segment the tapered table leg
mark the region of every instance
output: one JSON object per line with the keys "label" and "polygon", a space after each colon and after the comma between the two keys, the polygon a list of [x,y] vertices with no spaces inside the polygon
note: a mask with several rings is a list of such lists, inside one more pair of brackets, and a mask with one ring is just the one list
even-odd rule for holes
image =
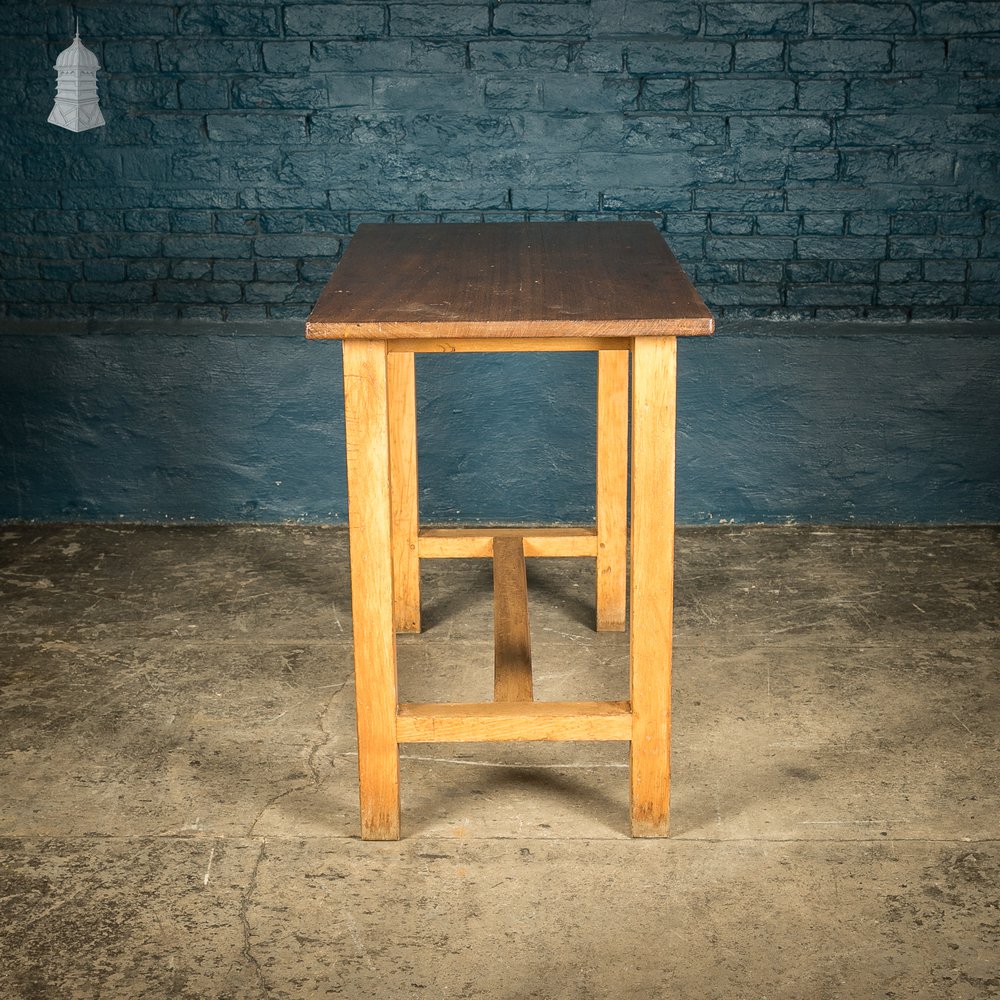
{"label": "tapered table leg", "polygon": [[676,339],[667,337],[634,338],[632,382],[632,455],[630,613],[630,685],[632,718],[630,811],[632,835],[638,837],[666,837],[669,823],[671,656],[672,646],[676,370]]}
{"label": "tapered table leg", "polygon": [[388,353],[389,430],[394,586],[394,619],[396,632],[420,632],[420,584],[418,546],[419,517],[418,512],[416,419],[414,354],[408,352]]}
{"label": "tapered table leg", "polygon": [[628,403],[629,351],[600,350],[598,356],[596,528],[597,532],[596,591],[596,630],[601,631],[624,631],[626,619],[627,518],[628,474]]}
{"label": "tapered table leg", "polygon": [[396,645],[393,616],[392,517],[390,494],[387,355],[385,342],[345,340],[343,347],[352,602],[357,715],[361,827],[364,840],[395,840],[400,836],[399,757],[396,733],[397,696]]}

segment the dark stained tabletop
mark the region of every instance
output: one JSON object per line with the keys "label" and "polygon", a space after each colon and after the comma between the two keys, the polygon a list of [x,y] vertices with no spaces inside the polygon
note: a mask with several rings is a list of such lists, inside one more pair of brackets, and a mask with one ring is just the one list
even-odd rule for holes
{"label": "dark stained tabletop", "polygon": [[361,224],[307,321],[306,336],[313,339],[368,339],[492,337],[620,337],[711,334],[714,320],[652,222],[542,222],[479,224]]}

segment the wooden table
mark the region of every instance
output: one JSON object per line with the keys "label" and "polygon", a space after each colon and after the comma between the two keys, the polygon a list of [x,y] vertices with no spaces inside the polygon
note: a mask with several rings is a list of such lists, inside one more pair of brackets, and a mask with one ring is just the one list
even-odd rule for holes
{"label": "wooden table", "polygon": [[[631,829],[634,836],[665,836],[668,826],[674,503],[676,336],[711,334],[713,318],[651,222],[361,225],[307,320],[307,338],[343,340],[352,593],[362,836],[368,840],[400,837],[399,744],[416,742],[539,740],[630,740]],[[598,351],[596,525],[581,528],[420,528],[418,519],[414,368],[415,352],[556,351]],[[596,628],[623,631],[626,620],[626,554],[630,519],[630,700],[625,702],[541,702],[533,701],[524,558],[543,556],[583,556],[597,559]],[[495,701],[487,703],[398,704],[395,632],[420,630],[419,559],[488,556],[494,559]],[[631,518],[628,510],[629,368],[631,353]]]}

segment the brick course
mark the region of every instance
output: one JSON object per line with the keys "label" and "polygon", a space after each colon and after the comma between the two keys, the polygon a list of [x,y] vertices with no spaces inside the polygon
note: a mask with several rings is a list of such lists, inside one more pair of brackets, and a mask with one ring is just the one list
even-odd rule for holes
{"label": "brick course", "polygon": [[719,316],[845,318],[1000,317],[1000,4],[989,0],[886,2],[585,2],[320,3],[134,2],[122,7],[86,1],[77,5],[83,39],[103,63],[98,80],[107,127],[76,136],[44,124],[54,94],[53,60],[72,35],[68,7],[0,13],[2,100],[8,126],[0,140],[0,287],[3,315],[15,317],[160,316],[256,319],[301,317],[359,222],[641,218],[658,224]]}

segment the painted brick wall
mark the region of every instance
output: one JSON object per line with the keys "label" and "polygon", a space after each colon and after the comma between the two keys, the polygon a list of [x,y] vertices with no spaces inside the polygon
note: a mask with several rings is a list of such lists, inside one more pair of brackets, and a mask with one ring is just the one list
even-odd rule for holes
{"label": "painted brick wall", "polygon": [[1000,311],[1000,1],[918,0],[904,2],[672,2],[609,0],[558,3],[90,2],[76,2],[83,39],[101,60],[100,91],[107,127],[76,136],[45,123],[54,91],[53,57],[72,37],[69,3],[5,3],[0,9],[0,184],[0,299],[7,318],[151,317],[244,320],[302,317],[356,225],[363,220],[657,219],[708,302],[722,318],[997,319]]}

